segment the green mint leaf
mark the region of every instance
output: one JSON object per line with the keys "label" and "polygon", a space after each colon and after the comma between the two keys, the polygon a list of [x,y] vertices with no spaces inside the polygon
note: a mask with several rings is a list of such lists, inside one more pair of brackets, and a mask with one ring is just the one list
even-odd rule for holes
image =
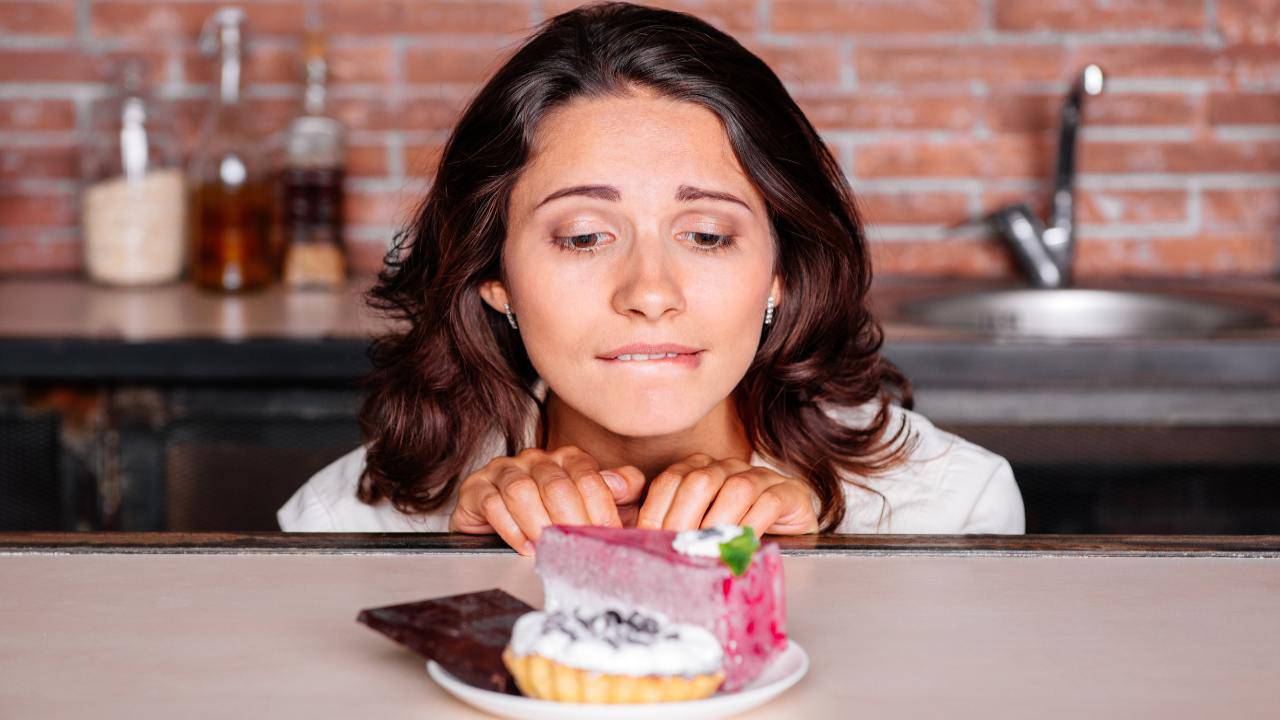
{"label": "green mint leaf", "polygon": [[755,551],[761,546],[751,527],[744,527],[740,535],[728,541],[720,543],[720,558],[735,576],[741,576],[745,573],[753,558]]}

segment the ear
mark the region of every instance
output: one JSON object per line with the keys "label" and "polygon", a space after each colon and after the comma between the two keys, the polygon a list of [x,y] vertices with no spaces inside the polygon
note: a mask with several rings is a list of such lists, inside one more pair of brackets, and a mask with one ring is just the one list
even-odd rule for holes
{"label": "ear", "polygon": [[478,291],[483,300],[495,310],[499,312],[505,312],[504,304],[511,302],[503,284],[498,280],[490,280],[484,282],[479,286]]}

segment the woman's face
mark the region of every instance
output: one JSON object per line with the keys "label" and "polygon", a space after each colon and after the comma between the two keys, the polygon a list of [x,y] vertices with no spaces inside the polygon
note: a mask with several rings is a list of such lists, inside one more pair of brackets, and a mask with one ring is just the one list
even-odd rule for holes
{"label": "woman's face", "polygon": [[[481,294],[497,309],[509,302],[531,362],[556,396],[614,434],[636,437],[664,435],[691,428],[729,395],[746,371],[759,345],[769,295],[781,304],[781,287],[773,275],[775,252],[764,202],[739,166],[718,117],[702,107],[647,94],[579,100],[561,107],[539,124],[533,156],[513,189],[504,259],[508,284],[488,283]],[[676,358],[626,360],[615,357],[632,344],[680,346]]]}

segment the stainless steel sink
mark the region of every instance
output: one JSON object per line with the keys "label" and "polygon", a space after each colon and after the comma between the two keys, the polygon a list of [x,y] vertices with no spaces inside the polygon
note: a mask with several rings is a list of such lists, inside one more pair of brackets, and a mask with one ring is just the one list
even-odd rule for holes
{"label": "stainless steel sink", "polygon": [[1206,300],[1143,292],[1075,288],[1069,289],[1017,289],[971,292],[906,302],[898,307],[898,316],[910,322],[939,328],[974,331],[1006,336],[1052,338],[1166,337],[1170,336],[1201,337],[1227,330],[1262,327],[1268,324],[1266,315],[1250,308]]}

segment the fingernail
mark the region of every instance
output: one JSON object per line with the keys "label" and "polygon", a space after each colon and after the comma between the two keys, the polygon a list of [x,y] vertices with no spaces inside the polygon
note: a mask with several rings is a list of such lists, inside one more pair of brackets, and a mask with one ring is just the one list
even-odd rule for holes
{"label": "fingernail", "polygon": [[535,549],[533,543],[526,541],[522,546],[520,551],[523,555],[531,557],[535,554]]}
{"label": "fingernail", "polygon": [[611,490],[615,497],[622,495],[626,489],[626,480],[621,476],[613,472],[606,471],[601,473],[602,477]]}

